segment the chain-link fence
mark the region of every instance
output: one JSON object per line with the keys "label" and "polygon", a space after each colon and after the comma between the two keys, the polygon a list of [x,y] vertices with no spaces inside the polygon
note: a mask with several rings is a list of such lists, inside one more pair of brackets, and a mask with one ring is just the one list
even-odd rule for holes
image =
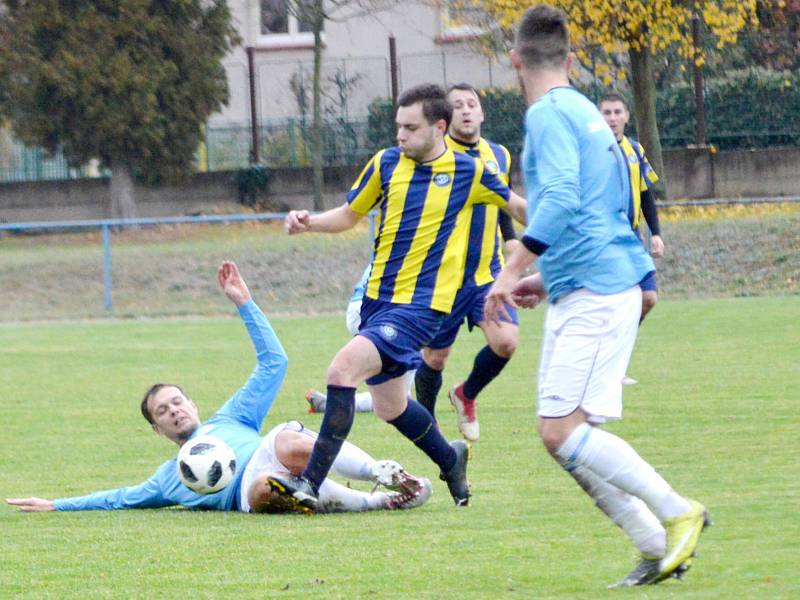
{"label": "chain-link fence", "polygon": [[[311,97],[313,65],[302,61],[263,62],[257,66],[256,104],[260,119],[254,135],[250,120],[208,126],[203,151],[198,153],[198,169],[216,171],[245,167],[253,160],[253,139],[257,139],[257,161],[269,167],[298,167],[310,165],[313,142]],[[705,81],[706,142],[723,149],[758,148],[800,145],[800,72],[756,69],[733,71]],[[377,149],[394,144],[389,63],[383,56],[325,61],[322,66],[322,158],[325,166],[360,164]],[[439,81],[446,85],[467,81],[481,89],[485,114],[484,135],[507,146],[512,152],[519,152],[525,105],[510,67],[476,54],[437,53],[400,56],[398,60],[398,76],[401,90],[424,81]],[[63,179],[104,174],[89,168],[71,169],[57,152],[53,157],[39,149],[26,148],[14,140],[0,139],[0,181],[27,181],[47,179]],[[661,85],[656,92],[657,116],[663,147],[682,147],[696,142],[694,89],[688,79]],[[592,100],[597,102],[608,89],[590,78],[575,84]],[[241,76],[231,85],[246,85],[247,77]],[[636,132],[633,118],[628,131]]]}

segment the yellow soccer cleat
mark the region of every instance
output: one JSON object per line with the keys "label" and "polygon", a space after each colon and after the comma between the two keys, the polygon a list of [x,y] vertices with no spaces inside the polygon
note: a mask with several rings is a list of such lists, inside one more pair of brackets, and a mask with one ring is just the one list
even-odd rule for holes
{"label": "yellow soccer cleat", "polygon": [[693,556],[699,540],[700,535],[705,527],[710,524],[708,513],[704,506],[695,500],[689,500],[691,505],[690,509],[684,513],[675,517],[664,520],[663,525],[666,531],[667,539],[667,549],[665,557],[661,559],[659,566],[659,575],[655,582],[661,581],[672,575],[686,562]]}

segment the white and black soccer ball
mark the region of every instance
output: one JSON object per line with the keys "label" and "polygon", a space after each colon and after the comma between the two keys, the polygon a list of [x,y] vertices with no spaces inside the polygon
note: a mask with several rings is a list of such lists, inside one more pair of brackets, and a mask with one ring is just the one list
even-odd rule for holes
{"label": "white and black soccer ball", "polygon": [[188,441],[181,448],[178,454],[176,467],[178,476],[184,485],[199,494],[212,494],[223,490],[232,480],[236,472],[236,457],[231,448],[222,439],[209,435],[202,435]]}

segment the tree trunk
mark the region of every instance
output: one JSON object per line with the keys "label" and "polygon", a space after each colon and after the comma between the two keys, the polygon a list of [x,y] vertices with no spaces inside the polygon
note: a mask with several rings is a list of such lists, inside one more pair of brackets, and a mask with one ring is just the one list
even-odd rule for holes
{"label": "tree trunk", "polygon": [[136,205],[135,201],[133,180],[127,165],[120,162],[114,161],[111,165],[112,172],[110,185],[111,201],[111,217],[117,219],[119,218],[126,219],[136,218]]}
{"label": "tree trunk", "polygon": [[322,39],[321,35],[324,19],[322,0],[314,0],[313,15],[314,50],[313,95],[312,153],[313,181],[313,205],[316,212],[324,209],[322,194],[323,190],[322,131],[321,82]]}
{"label": "tree trunk", "polygon": [[639,51],[632,49],[629,52],[632,76],[632,87],[634,99],[634,108],[636,119],[638,140],[642,145],[651,164],[660,178],[659,183],[654,186],[655,195],[660,198],[666,197],[667,184],[663,166],[663,157],[656,116],[656,94],[652,63],[654,59],[648,49],[645,48]]}

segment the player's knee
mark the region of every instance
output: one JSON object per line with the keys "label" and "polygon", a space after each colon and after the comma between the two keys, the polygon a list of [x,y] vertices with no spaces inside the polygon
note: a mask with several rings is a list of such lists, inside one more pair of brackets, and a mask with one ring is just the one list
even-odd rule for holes
{"label": "player's knee", "polygon": [[298,432],[286,429],[277,434],[275,441],[275,451],[278,461],[291,472],[295,475],[299,475],[304,470],[308,463],[313,447],[313,439]]}
{"label": "player's knee", "polygon": [[432,369],[440,371],[444,369],[450,352],[450,348],[436,349],[427,348],[423,350],[423,361]]}
{"label": "player's knee", "polygon": [[538,425],[538,433],[543,444],[551,455],[555,455],[557,451],[564,443],[567,437],[564,433],[558,419],[540,419]]}
{"label": "player's knee", "polygon": [[354,376],[351,364],[346,361],[342,360],[337,356],[328,368],[326,375],[326,384],[347,387],[355,387],[359,383]]}
{"label": "player's knee", "polygon": [[493,352],[500,357],[508,359],[513,355],[516,350],[518,343],[518,335],[510,333],[497,340],[494,340],[490,346]]}

